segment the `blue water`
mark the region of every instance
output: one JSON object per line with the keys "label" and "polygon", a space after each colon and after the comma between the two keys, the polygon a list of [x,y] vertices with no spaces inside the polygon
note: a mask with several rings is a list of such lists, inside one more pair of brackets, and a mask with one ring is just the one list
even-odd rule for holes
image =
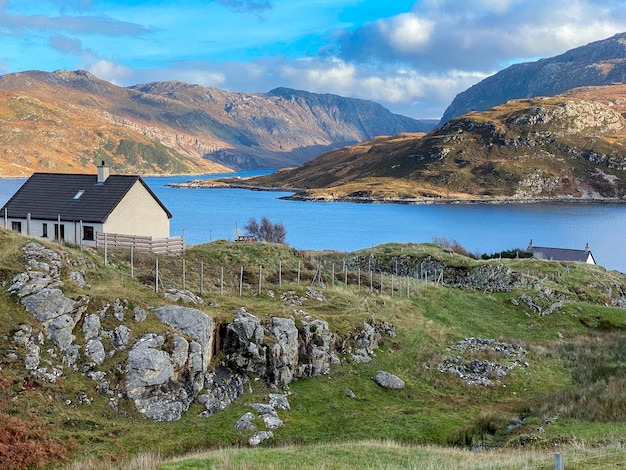
{"label": "blue water", "polygon": [[[434,237],[444,237],[458,242],[473,254],[490,253],[512,248],[526,248],[531,238],[536,246],[583,249],[588,242],[597,263],[626,273],[626,205],[612,204],[551,203],[547,204],[413,205],[308,202],[279,200],[289,192],[263,192],[238,189],[181,189],[165,186],[170,183],[188,181],[190,176],[178,177],[146,177],[146,182],[172,213],[171,236],[184,235],[188,244],[197,244],[219,239],[235,239],[251,217],[260,218],[264,215],[273,222],[283,222],[287,232],[287,243],[298,249],[350,251],[389,242],[431,242]],[[25,180],[0,179],[0,206],[4,203]],[[240,174],[245,176],[253,174],[249,172]]]}

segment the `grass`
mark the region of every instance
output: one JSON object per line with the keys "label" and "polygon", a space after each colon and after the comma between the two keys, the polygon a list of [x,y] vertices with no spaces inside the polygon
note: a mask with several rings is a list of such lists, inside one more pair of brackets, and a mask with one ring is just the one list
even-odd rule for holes
{"label": "grass", "polygon": [[[266,402],[269,391],[259,382],[251,381],[252,389],[222,412],[207,418],[198,418],[202,406],[194,404],[181,420],[171,423],[153,423],[139,414],[132,403],[120,398],[118,412],[109,407],[109,396],[94,392],[94,383],[79,374],[68,373],[56,385],[34,380],[22,369],[24,351],[15,348],[9,339],[23,322],[41,330],[11,295],[0,294],[0,359],[0,414],[27,420],[35,414],[55,441],[71,449],[73,468],[87,468],[96,460],[105,468],[206,468],[288,468],[298,465],[308,469],[318,464],[345,469],[355,464],[367,468],[431,468],[458,468],[465,463],[476,468],[550,468],[555,446],[573,446],[583,441],[589,448],[621,444],[626,433],[623,408],[625,333],[623,309],[604,306],[626,286],[625,276],[598,268],[527,260],[477,261],[442,250],[435,245],[391,244],[353,253],[299,252],[285,246],[216,242],[191,248],[186,255],[188,287],[197,292],[199,276],[194,277],[192,266],[218,266],[225,262],[243,265],[251,272],[241,297],[233,285],[220,297],[218,289],[205,287],[204,299],[216,305],[201,307],[219,323],[232,319],[232,310],[241,307],[264,319],[274,316],[294,317],[295,307],[329,322],[331,330],[343,335],[359,330],[371,317],[393,323],[397,337],[383,337],[371,363],[355,365],[345,353],[327,376],[295,381],[289,387],[291,411],[279,413],[285,425],[258,449],[245,449],[250,432],[236,430],[232,424],[249,409],[248,403]],[[80,288],[67,280],[64,290],[73,297],[89,294],[88,315],[119,299],[129,301],[125,322],[132,330],[132,341],[151,331],[172,335],[150,312],[150,308],[167,303],[148,276],[155,258],[136,255],[135,279],[131,279],[127,254],[111,252],[106,267],[98,253],[66,247],[61,250],[68,259],[81,259],[90,288]],[[428,259],[458,270],[499,264],[519,273],[530,283],[512,292],[489,292],[423,284],[407,298],[399,281],[392,297],[390,272],[386,272],[384,294],[343,284],[342,261],[363,265],[370,257],[387,270]],[[468,387],[464,382],[436,368],[443,358],[455,355],[448,347],[469,336],[520,344],[527,352],[528,367],[517,367],[492,387]],[[293,291],[304,298],[310,285],[320,260],[328,273],[330,263],[337,263],[336,282],[317,287],[327,301],[307,300],[298,308],[280,300],[280,292]],[[14,273],[22,271],[21,237],[0,230],[0,274],[6,287]],[[513,303],[523,292],[537,298],[548,289],[568,299],[561,309],[541,318],[522,302]],[[371,380],[378,369],[399,375],[406,383],[404,390],[383,390]],[[118,365],[125,360],[126,351],[119,351],[104,364],[113,388],[124,376]],[[165,279],[181,279],[181,258],[161,257],[158,263]],[[276,270],[279,263],[293,274],[299,261],[301,269],[301,284],[287,274],[279,287]],[[140,324],[131,320],[134,306],[148,310],[148,319]],[[223,449],[178,462],[169,459],[206,449]],[[256,263],[264,263],[263,289],[257,293],[258,278],[253,275]],[[463,452],[448,446],[482,446],[490,452]],[[84,393],[94,400],[90,405],[77,405],[77,396]],[[42,344],[43,360],[53,360],[45,351],[51,346]],[[492,353],[472,358],[497,360]],[[18,353],[18,361],[6,359],[11,352]],[[348,389],[355,394],[354,400],[345,396]]]}

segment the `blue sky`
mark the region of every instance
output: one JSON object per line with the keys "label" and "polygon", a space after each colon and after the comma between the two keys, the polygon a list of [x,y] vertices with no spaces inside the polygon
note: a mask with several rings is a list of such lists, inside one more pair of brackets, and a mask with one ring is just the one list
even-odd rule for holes
{"label": "blue sky", "polygon": [[457,93],[512,63],[556,55],[575,47],[626,31],[626,3],[622,0],[209,0],[0,0],[0,74],[32,70],[83,69],[120,86],[167,80],[178,80],[240,92],[265,92],[280,86],[373,100],[395,112],[418,118],[438,118]]}

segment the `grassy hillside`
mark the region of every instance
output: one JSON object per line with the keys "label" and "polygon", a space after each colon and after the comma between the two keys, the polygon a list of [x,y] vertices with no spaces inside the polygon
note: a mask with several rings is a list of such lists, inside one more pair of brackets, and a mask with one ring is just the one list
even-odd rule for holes
{"label": "grassy hillside", "polygon": [[[93,380],[68,370],[55,384],[37,380],[24,370],[24,352],[11,341],[21,324],[30,324],[36,332],[42,328],[6,291],[14,274],[25,271],[21,249],[26,239],[0,229],[0,277],[4,287],[0,300],[0,419],[4,429],[32,429],[16,444],[6,432],[0,436],[0,454],[4,444],[50,462],[76,462],[73,468],[116,467],[142,455],[146,468],[203,468],[214,464],[218,468],[316,468],[322,453],[330,459],[327,468],[348,468],[356,461],[366,468],[425,467],[429,459],[455,467],[471,461],[476,468],[550,467],[555,450],[608,465],[624,460],[623,440],[626,433],[626,317],[624,308],[610,307],[626,294],[626,277],[596,266],[519,259],[476,261],[429,244],[410,245],[392,244],[352,253],[297,251],[285,246],[260,243],[240,244],[221,241],[190,248],[185,258],[186,288],[199,292],[199,263],[205,267],[203,298],[214,305],[200,307],[219,322],[231,321],[233,308],[243,307],[258,317],[295,317],[295,308],[328,321],[332,330],[345,337],[371,318],[393,323],[397,336],[384,338],[371,363],[357,364],[346,352],[328,376],[296,381],[289,386],[290,411],[280,413],[285,426],[274,431],[274,438],[262,444],[264,451],[231,450],[169,461],[187,453],[215,449],[246,447],[250,432],[237,430],[233,425],[249,408],[247,404],[266,401],[269,391],[258,381],[227,409],[205,419],[198,416],[203,407],[195,403],[179,422],[154,423],[138,413],[132,404],[121,399],[118,411],[109,406],[110,396],[96,393]],[[151,273],[155,260],[151,256],[135,254],[134,276],[131,280],[128,253],[110,253],[106,267],[100,253],[50,245],[64,257],[65,294],[75,298],[89,294],[88,314],[120,298],[149,311],[147,321],[133,328],[133,341],[146,332],[167,330],[148,309],[167,303],[160,292],[155,294]],[[494,351],[473,352],[450,349],[462,340],[474,337],[520,346],[525,350],[524,365],[513,368],[505,377],[492,376],[493,386],[470,385],[438,367],[448,358],[459,356],[459,361],[502,360]],[[504,271],[517,280],[511,290],[492,291],[486,288],[463,287],[456,281],[477,267],[495,275]],[[415,280],[407,297],[403,266],[444,266],[443,284]],[[182,259],[162,256],[158,264],[166,286],[182,287]],[[280,299],[280,293],[292,291],[300,296],[311,286],[323,293],[327,301],[310,300],[296,308]],[[407,384],[403,390],[381,389],[371,378],[380,369],[400,376]],[[66,278],[78,265],[91,287],[80,288]],[[560,300],[563,305],[547,315],[538,314],[531,304],[549,305]],[[243,296],[238,295],[233,275],[245,267]],[[219,267],[226,267],[225,294],[220,296]],[[374,288],[364,273],[368,264],[376,266]],[[105,363],[113,376],[124,376],[112,358]],[[324,286],[312,281],[319,265],[323,265]],[[454,449],[471,448],[491,449],[487,452],[458,454]],[[356,266],[362,266],[362,284],[356,284]],[[259,263],[263,265],[261,293],[258,289]],[[351,267],[346,288],[343,263]],[[521,460],[509,460],[522,449]],[[283,275],[276,276],[279,261]],[[349,388],[355,398],[345,396]]]}

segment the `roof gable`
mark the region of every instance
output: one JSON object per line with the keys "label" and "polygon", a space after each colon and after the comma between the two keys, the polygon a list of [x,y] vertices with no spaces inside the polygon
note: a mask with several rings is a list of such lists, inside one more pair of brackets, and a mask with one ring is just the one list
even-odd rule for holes
{"label": "roof gable", "polygon": [[6,208],[7,216],[13,218],[26,218],[28,213],[32,219],[53,220],[60,218],[66,221],[76,221],[81,220],[85,222],[103,223],[132,187],[139,182],[163,209],[169,219],[173,216],[139,176],[119,175],[110,175],[104,183],[97,183],[97,175],[77,174],[34,173],[2,208],[3,214]]}

